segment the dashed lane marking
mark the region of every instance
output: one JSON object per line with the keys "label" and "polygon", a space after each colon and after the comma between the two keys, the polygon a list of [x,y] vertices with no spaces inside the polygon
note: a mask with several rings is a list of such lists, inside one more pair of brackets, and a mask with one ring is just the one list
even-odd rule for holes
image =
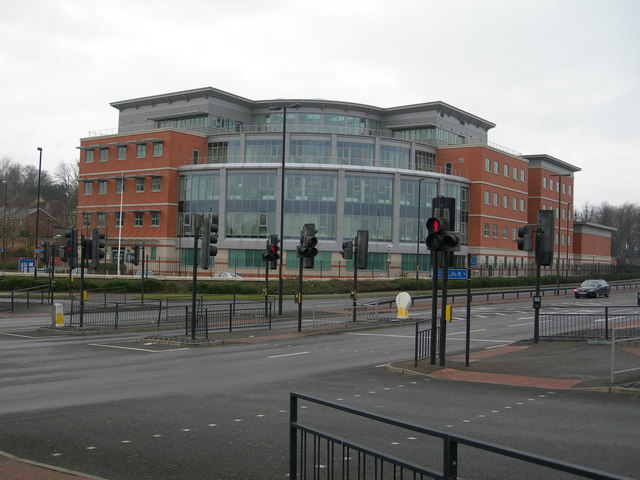
{"label": "dashed lane marking", "polygon": [[304,351],[306,352],[297,352],[293,353],[276,355],[268,356],[267,358],[269,359],[286,357],[293,356],[309,354],[310,352],[308,351]]}
{"label": "dashed lane marking", "polygon": [[129,347],[114,345],[102,344],[98,344],[92,343],[88,346],[94,346],[108,348],[127,350],[134,351],[138,351],[148,353],[159,353],[175,351],[184,350],[188,350],[188,348],[178,348],[158,350],[148,349],[136,347]]}

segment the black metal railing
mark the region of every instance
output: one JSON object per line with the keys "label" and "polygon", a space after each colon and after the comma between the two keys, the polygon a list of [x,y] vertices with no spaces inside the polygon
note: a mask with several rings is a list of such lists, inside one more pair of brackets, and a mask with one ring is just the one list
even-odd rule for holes
{"label": "black metal railing", "polygon": [[[573,474],[582,478],[609,480],[626,478],[620,476],[526,452],[433,429],[427,428],[301,394],[290,392],[289,453],[289,478],[302,480],[323,478],[376,479],[423,479],[427,478],[449,480],[460,478],[474,478],[478,474],[474,464],[483,452],[498,456],[495,461],[483,465],[482,478],[503,478],[517,478],[512,469],[514,465],[505,461],[510,458],[526,463],[528,472],[534,464],[540,467],[540,475],[536,478],[551,478],[549,470]],[[388,441],[383,433],[388,426],[401,431],[404,437],[410,436],[415,440],[405,449],[394,448],[393,454],[385,451]],[[323,424],[323,431],[309,423],[303,423],[299,417],[303,407],[306,416],[311,417],[311,422]],[[333,419],[334,430],[341,430],[346,433],[334,433],[326,431],[329,419]],[[358,441],[347,437],[356,437],[353,431],[362,432]],[[351,429],[357,423],[361,428]],[[339,412],[347,414],[346,419]]]}
{"label": "black metal railing", "polygon": [[[419,361],[431,357],[431,346],[432,324],[432,320],[420,320],[415,322],[415,340],[414,363],[414,367],[418,366]],[[437,342],[440,331],[440,327],[436,327],[436,355],[439,354],[439,342]],[[428,322],[428,328],[421,328]]]}
{"label": "black metal railing", "polygon": [[13,312],[17,310],[29,308],[38,305],[43,305],[46,303],[50,303],[51,293],[50,287],[48,285],[44,285],[16,290],[0,295],[0,311],[9,311]]}
{"label": "black metal railing", "polygon": [[[640,326],[640,313],[616,312],[616,310],[631,308],[627,306],[606,306],[601,308],[601,313],[540,313],[540,340],[609,340],[612,328],[633,327]],[[558,308],[571,308],[569,307],[554,307]],[[594,310],[593,306],[588,310]]]}
{"label": "black metal railing", "polygon": [[[243,306],[230,304],[222,305],[211,305],[207,304],[202,307],[197,307],[196,312],[196,318],[195,335],[203,335],[208,339],[210,331],[219,331],[224,330],[230,332],[237,329],[256,328],[265,328],[270,329],[272,324],[272,315],[274,307],[274,301],[268,303],[266,309],[264,304],[253,306]],[[192,334],[193,321],[192,310],[188,305],[185,309],[185,335]]]}

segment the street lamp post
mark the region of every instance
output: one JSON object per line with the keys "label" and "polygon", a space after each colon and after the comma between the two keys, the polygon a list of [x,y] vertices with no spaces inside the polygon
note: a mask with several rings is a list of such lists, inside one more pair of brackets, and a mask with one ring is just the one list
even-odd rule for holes
{"label": "street lamp post", "polygon": [[287,106],[273,106],[268,109],[272,111],[283,110],[282,137],[281,178],[280,205],[280,247],[281,256],[279,266],[278,291],[278,315],[282,316],[283,296],[283,268],[285,252],[284,243],[284,213],[285,181],[286,157],[286,133],[287,111],[288,108],[298,108],[300,104],[295,103]]}
{"label": "street lamp post", "polygon": [[3,269],[6,269],[6,252],[7,248],[6,235],[7,209],[7,199],[8,181],[3,179],[2,184],[3,182],[5,187],[4,196],[3,221]]}
{"label": "street lamp post", "polygon": [[37,278],[37,259],[38,255],[35,252],[38,248],[39,240],[39,227],[40,205],[40,197],[41,179],[42,157],[42,147],[37,147],[39,154],[38,182],[37,187],[37,203],[36,218],[35,235],[34,256],[34,278]]}
{"label": "street lamp post", "polygon": [[567,177],[572,174],[551,174],[550,177],[557,177],[558,201],[558,233],[556,238],[558,246],[557,250],[556,267],[556,280],[557,286],[556,295],[559,295],[560,267],[560,256],[561,244],[560,240],[561,236],[561,206],[562,184],[562,177]]}

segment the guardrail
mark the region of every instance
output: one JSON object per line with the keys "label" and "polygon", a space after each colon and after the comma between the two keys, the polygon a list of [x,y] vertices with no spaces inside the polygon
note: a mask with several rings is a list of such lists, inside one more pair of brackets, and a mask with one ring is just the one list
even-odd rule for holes
{"label": "guardrail", "polygon": [[[620,309],[634,309],[634,306],[604,306],[601,313],[541,313],[539,317],[540,325],[540,340],[609,340],[612,329],[626,327],[640,327],[640,313],[626,312],[614,313]],[[575,307],[558,306],[553,308],[570,308],[575,309]],[[590,312],[598,307],[589,307]]]}
{"label": "guardrail", "polygon": [[611,384],[616,383],[616,375],[638,371],[640,370],[640,325],[633,328],[616,328],[612,329],[611,370]]}
{"label": "guardrail", "polygon": [[[289,478],[302,480],[324,478],[375,479],[391,479],[404,478],[421,479],[428,478],[439,479],[474,478],[479,475],[473,464],[479,453],[497,455],[496,461],[483,463],[482,478],[514,478],[514,464],[506,459],[515,459],[526,463],[525,469],[531,473],[533,465],[540,467],[538,476],[532,471],[532,478],[548,478],[554,475],[548,470],[568,473],[584,478],[607,480],[622,480],[624,477],[486,442],[412,424],[399,420],[292,392],[290,396],[289,447]],[[411,437],[413,441],[406,443],[406,447],[394,446],[393,453],[386,452],[390,430],[405,438]],[[322,426],[323,431],[309,423],[303,423],[298,416],[303,412]],[[333,425],[334,431],[342,430],[338,433],[327,432],[328,425]],[[367,420],[367,425],[357,422],[361,419]],[[355,442],[358,432],[362,438]],[[301,406],[301,401],[310,405]],[[345,419],[340,412],[347,414]]]}
{"label": "guardrail", "polygon": [[17,310],[28,308],[37,304],[43,305],[45,302],[50,303],[50,287],[47,285],[32,287],[12,291],[8,294],[0,294],[0,311],[9,311],[13,312]]}

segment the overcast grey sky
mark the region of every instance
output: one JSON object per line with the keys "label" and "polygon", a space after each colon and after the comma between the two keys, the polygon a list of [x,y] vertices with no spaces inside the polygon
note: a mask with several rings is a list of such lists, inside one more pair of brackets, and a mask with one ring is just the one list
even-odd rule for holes
{"label": "overcast grey sky", "polygon": [[489,140],[525,154],[546,153],[583,169],[576,174],[575,196],[577,208],[585,204],[640,202],[640,27],[640,0],[232,0],[108,0],[4,0],[0,21],[0,85],[3,113],[0,117],[0,155],[26,165],[38,165],[38,146],[43,147],[43,169],[52,172],[59,163],[77,161],[79,140],[91,131],[117,127],[117,110],[108,105],[114,101],[209,86],[254,100],[281,98],[324,98],[388,107],[440,100],[497,124],[489,133]]}

